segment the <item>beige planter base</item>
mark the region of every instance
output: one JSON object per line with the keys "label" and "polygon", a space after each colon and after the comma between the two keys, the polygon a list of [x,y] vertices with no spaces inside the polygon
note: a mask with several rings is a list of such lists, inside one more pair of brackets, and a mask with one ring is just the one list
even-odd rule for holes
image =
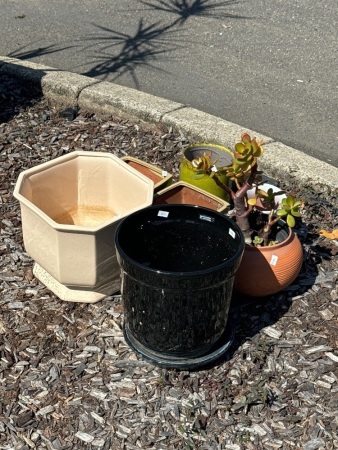
{"label": "beige planter base", "polygon": [[62,300],[72,302],[76,302],[95,303],[114,293],[118,292],[120,289],[120,279],[106,284],[94,290],[75,288],[70,288],[60,283],[47,272],[39,265],[36,262],[33,267],[33,273],[36,278],[58,297]]}

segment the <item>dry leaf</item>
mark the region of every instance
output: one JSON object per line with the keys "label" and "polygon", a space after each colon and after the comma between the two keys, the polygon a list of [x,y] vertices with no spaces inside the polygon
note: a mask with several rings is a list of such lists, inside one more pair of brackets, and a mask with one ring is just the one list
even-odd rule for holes
{"label": "dry leaf", "polygon": [[320,235],[324,236],[329,239],[338,239],[338,229],[335,229],[331,232],[323,229],[319,231]]}

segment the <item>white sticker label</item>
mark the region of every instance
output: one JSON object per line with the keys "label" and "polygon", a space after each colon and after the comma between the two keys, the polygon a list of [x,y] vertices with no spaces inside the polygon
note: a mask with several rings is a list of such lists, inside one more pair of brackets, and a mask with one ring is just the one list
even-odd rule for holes
{"label": "white sticker label", "polygon": [[273,254],[270,261],[270,265],[275,266],[276,266],[278,260],[278,256],[274,255]]}
{"label": "white sticker label", "polygon": [[219,170],[217,168],[214,164],[211,168],[211,171],[216,172]]}
{"label": "white sticker label", "polygon": [[162,176],[164,179],[167,175],[169,173],[165,170],[162,170]]}
{"label": "white sticker label", "polygon": [[236,234],[234,230],[230,228],[229,231],[229,233],[232,238],[235,238]]}
{"label": "white sticker label", "polygon": [[199,216],[201,220],[204,220],[209,222],[213,222],[214,220],[215,219],[209,216],[203,215],[201,215]]}
{"label": "white sticker label", "polygon": [[159,218],[160,217],[165,217],[166,219],[169,215],[169,212],[168,211],[164,211],[160,210],[158,213]]}

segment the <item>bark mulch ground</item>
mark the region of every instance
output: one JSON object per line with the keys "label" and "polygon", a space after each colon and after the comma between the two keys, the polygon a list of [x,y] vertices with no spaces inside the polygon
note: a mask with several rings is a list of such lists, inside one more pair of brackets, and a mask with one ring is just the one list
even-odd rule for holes
{"label": "bark mulch ground", "polygon": [[100,117],[85,111],[60,111],[36,92],[3,75],[0,79],[0,289],[0,450],[58,449],[302,449],[309,450],[338,448],[338,260],[338,242],[318,235],[321,228],[331,230],[338,227],[338,199],[327,185],[299,188],[296,179],[276,180],[291,193],[301,196],[305,203],[304,220],[306,231],[303,235],[304,263],[300,276],[293,284],[277,295],[252,301],[233,297],[231,320],[236,326],[234,343],[226,356],[210,368],[192,372],[160,369],[138,359],[125,343],[122,332],[123,310],[119,296],[110,297],[94,305],[63,303],[32,276],[32,261],[23,248],[19,205],[12,195],[17,178],[21,171],[76,149],[112,152],[118,156],[133,155],[162,167],[177,176],[181,150],[187,143],[186,137],[169,129],[150,127],[113,117]]}

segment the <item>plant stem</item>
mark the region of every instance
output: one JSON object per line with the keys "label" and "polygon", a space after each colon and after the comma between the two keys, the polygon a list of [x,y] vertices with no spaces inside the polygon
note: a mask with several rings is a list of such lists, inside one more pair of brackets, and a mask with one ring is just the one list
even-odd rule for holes
{"label": "plant stem", "polygon": [[247,204],[247,193],[251,188],[256,176],[257,168],[256,162],[251,168],[250,175],[248,179],[243,184],[239,189],[235,192],[220,180],[218,176],[215,172],[211,172],[210,175],[214,180],[218,186],[228,193],[232,200],[234,204],[235,214],[237,223],[244,235],[247,241],[251,240],[250,236],[250,232],[249,215],[253,208]]}
{"label": "plant stem", "polygon": [[225,184],[221,181],[215,172],[211,172],[210,175],[210,176],[220,188],[221,188],[227,193],[228,193],[232,200],[236,199],[235,198],[235,194],[232,190],[231,188],[230,188]]}
{"label": "plant stem", "polygon": [[261,236],[263,239],[263,244],[264,246],[268,246],[269,244],[269,238],[272,226],[276,223],[277,223],[280,218],[281,217],[276,217],[274,220],[273,217],[274,212],[272,209],[268,217],[268,222],[264,227],[262,231]]}
{"label": "plant stem", "polygon": [[237,222],[245,237],[249,237],[250,228],[249,219],[249,215],[252,211],[253,207],[247,204],[247,192],[251,189],[256,176],[257,169],[257,165],[256,163],[252,166],[249,178],[243,184],[240,188],[235,194],[233,200],[236,213],[236,218]]}

